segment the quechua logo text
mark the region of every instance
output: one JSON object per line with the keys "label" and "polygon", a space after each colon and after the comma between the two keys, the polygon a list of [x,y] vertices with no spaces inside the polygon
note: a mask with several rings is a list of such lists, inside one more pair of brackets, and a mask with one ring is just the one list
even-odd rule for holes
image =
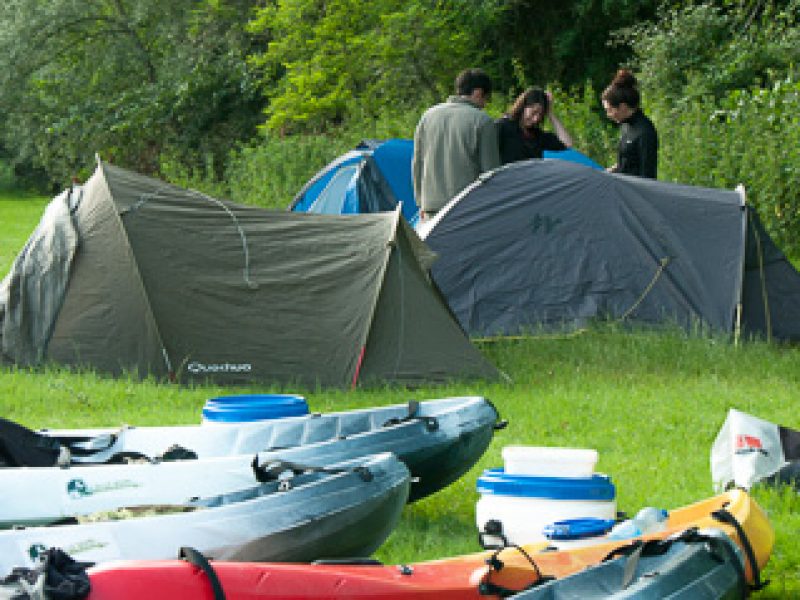
{"label": "quechua logo text", "polygon": [[252,363],[203,363],[198,361],[194,361],[187,364],[187,369],[191,374],[196,375],[220,373],[248,373],[252,372]]}

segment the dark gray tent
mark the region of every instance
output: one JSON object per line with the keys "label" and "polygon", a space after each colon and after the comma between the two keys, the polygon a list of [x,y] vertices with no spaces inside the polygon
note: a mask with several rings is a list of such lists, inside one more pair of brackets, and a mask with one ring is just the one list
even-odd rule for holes
{"label": "dark gray tent", "polygon": [[422,237],[439,256],[431,273],[464,329],[472,336],[489,336],[578,327],[593,319],[613,319],[647,323],[676,323],[686,327],[706,326],[721,332],[744,331],[787,340],[800,339],[800,276],[777,248],[746,204],[743,191],[702,188],[613,174],[562,161],[535,160],[511,164],[486,175],[452,201],[433,221],[420,227]]}
{"label": "dark gray tent", "polygon": [[269,381],[340,386],[379,382],[420,383],[459,377],[495,377],[498,373],[469,342],[428,277],[428,268],[433,256],[397,212],[347,216],[288,213],[232,204],[101,163],[86,185],[56,197],[0,287],[0,339],[3,359],[23,366],[51,362],[85,366],[112,373],[131,372],[186,381],[210,379],[219,382]]}

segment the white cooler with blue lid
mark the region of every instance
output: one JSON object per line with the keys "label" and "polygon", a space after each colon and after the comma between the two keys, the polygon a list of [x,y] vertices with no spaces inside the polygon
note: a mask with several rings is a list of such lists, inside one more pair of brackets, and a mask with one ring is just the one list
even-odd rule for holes
{"label": "white cooler with blue lid", "polygon": [[[509,474],[502,468],[485,470],[477,482],[477,489],[481,496],[476,505],[476,520],[479,531],[484,532],[488,521],[498,522],[507,541],[517,545],[547,541],[544,531],[545,527],[557,521],[592,518],[612,521],[616,515],[615,487],[608,476],[597,473],[587,477],[561,477]],[[485,543],[496,543],[490,536],[484,536]]]}

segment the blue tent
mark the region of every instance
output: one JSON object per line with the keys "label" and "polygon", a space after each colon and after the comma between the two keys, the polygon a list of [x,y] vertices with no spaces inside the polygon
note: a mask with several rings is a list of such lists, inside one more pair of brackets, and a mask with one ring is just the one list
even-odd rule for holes
{"label": "blue tent", "polygon": [[574,162],[588,166],[593,168],[602,170],[603,167],[587,156],[574,149],[570,148],[563,151],[544,151],[544,159],[552,158]]}
{"label": "blue tent", "polygon": [[[402,203],[402,214],[411,225],[415,226],[418,219],[418,208],[415,202],[411,174],[411,164],[413,152],[413,141],[404,139],[390,139],[385,141],[369,140],[360,143],[357,147],[334,160],[312,177],[298,193],[290,205],[289,210],[297,212],[313,212],[325,214],[352,214],[389,211],[394,211],[398,203]],[[575,162],[599,169],[603,167],[576,150],[570,149],[562,152],[546,152],[545,157]]]}
{"label": "blue tent", "polygon": [[417,220],[418,209],[414,199],[411,175],[411,165],[413,150],[413,140],[391,139],[386,141],[364,141],[354,149],[339,157],[321,170],[300,190],[289,207],[290,211],[330,214],[352,214],[395,210],[398,203],[402,203],[402,214],[413,226]]}

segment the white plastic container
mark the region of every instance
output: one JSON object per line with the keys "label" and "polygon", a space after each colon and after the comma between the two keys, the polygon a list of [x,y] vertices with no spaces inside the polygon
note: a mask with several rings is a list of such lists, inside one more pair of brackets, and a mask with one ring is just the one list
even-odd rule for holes
{"label": "white plastic container", "polygon": [[571,477],[582,478],[591,477],[598,461],[598,452],[593,449],[550,447],[516,446],[505,446],[502,451],[506,474],[513,475],[529,475],[543,477]]}
{"label": "white plastic container", "polygon": [[[528,475],[510,474],[501,469],[489,469],[477,481],[477,488],[481,496],[476,505],[476,522],[480,533],[486,530],[487,521],[497,521],[507,541],[517,545],[545,541],[544,528],[552,523],[569,519],[590,518],[613,520],[616,514],[615,489],[609,477],[597,474],[587,477],[543,477]],[[484,545],[495,544],[500,540],[495,536],[483,536]]]}

